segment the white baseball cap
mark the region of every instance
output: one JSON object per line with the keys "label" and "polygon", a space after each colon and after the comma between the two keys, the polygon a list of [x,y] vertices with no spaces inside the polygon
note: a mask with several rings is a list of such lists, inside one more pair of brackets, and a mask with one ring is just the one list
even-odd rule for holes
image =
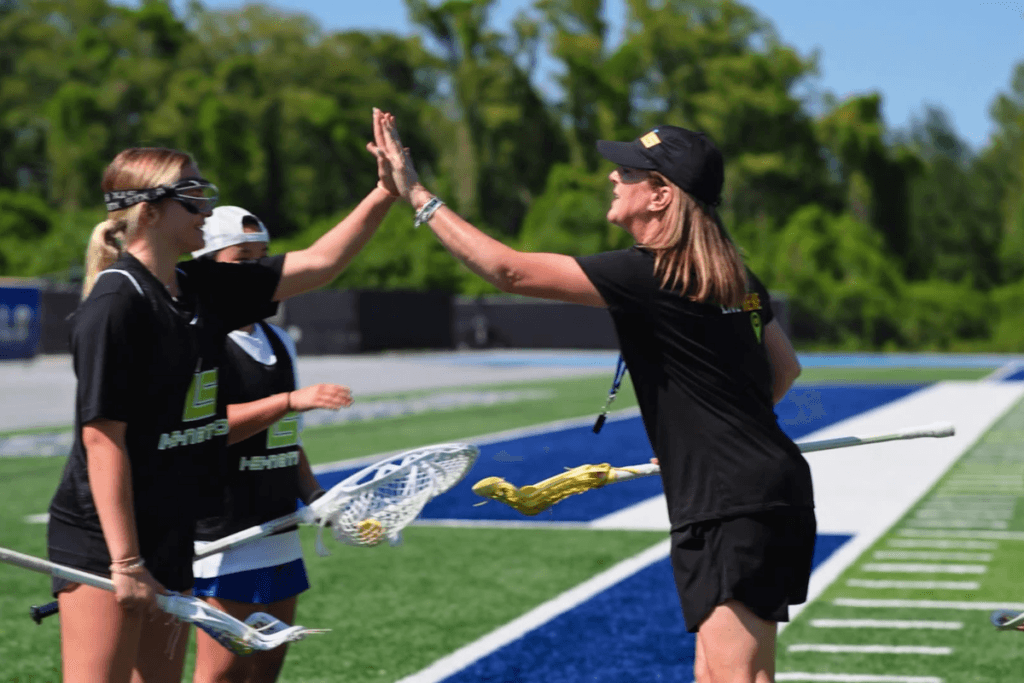
{"label": "white baseball cap", "polygon": [[[206,218],[202,227],[205,239],[205,245],[202,249],[192,252],[192,256],[197,258],[206,254],[212,253],[233,245],[251,242],[269,243],[269,232],[259,218],[239,206],[218,206],[213,211],[211,216]],[[245,227],[258,228],[257,232],[246,232]]]}

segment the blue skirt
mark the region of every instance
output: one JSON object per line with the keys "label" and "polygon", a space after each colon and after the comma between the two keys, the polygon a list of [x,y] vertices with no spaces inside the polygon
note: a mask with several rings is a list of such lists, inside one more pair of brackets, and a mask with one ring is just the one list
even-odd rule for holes
{"label": "blue skirt", "polygon": [[310,587],[303,559],[297,559],[285,564],[235,573],[209,578],[195,578],[193,594],[197,596],[215,597],[243,603],[258,604],[271,604],[297,595]]}

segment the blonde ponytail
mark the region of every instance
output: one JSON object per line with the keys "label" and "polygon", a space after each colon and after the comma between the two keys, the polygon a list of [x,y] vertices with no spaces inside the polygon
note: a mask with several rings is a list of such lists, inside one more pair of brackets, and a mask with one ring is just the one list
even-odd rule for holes
{"label": "blonde ponytail", "polygon": [[127,220],[123,219],[108,219],[98,224],[93,230],[86,251],[85,275],[82,293],[82,300],[87,298],[93,287],[100,272],[109,267],[119,258],[123,250],[124,239],[129,226]]}

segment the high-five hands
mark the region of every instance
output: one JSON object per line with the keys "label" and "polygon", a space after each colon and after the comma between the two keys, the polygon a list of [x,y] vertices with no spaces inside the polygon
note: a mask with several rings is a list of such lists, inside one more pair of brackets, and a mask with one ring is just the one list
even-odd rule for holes
{"label": "high-five hands", "polygon": [[[393,115],[374,108],[373,113],[374,143],[368,143],[367,147],[378,159],[378,172],[381,177],[381,182],[386,189],[394,188],[394,193],[416,206],[413,193],[427,192],[420,183],[408,149],[402,146]],[[385,175],[388,179],[384,180]]]}

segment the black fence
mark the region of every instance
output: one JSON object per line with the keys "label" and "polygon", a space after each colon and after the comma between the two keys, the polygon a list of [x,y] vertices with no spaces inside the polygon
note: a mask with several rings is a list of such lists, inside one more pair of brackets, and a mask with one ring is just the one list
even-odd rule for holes
{"label": "black fence", "polygon": [[[320,290],[295,297],[283,303],[272,321],[288,330],[296,340],[299,355],[349,354],[387,350],[441,350],[461,348],[536,348],[616,349],[618,341],[607,310],[579,305],[504,295],[466,297],[437,292]],[[42,326],[39,353],[68,353],[69,315],[79,303],[79,292],[72,290],[44,291],[41,298]],[[786,300],[773,297],[772,303],[777,319],[788,331],[788,306]]]}

